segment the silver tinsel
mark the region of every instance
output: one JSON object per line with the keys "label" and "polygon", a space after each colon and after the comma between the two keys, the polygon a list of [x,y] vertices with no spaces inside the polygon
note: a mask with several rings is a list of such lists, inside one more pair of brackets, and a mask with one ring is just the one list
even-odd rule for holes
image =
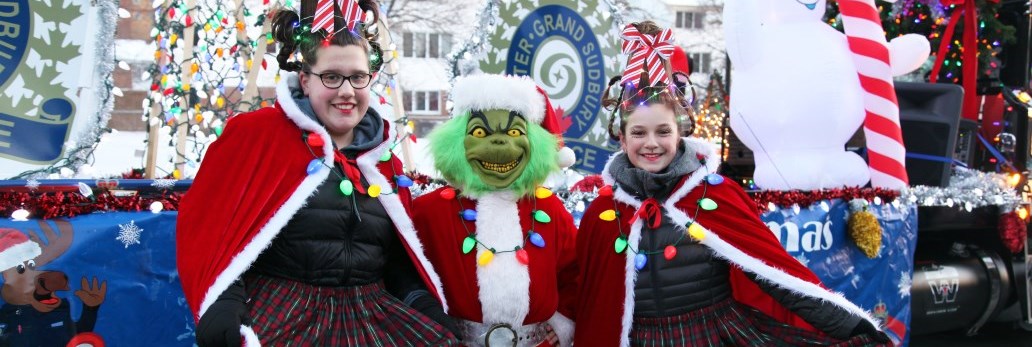
{"label": "silver tinsel", "polygon": [[953,174],[948,187],[915,186],[903,191],[900,197],[904,201],[915,203],[920,206],[942,206],[955,207],[969,211],[975,208],[992,205],[999,206],[1001,212],[1009,212],[1022,202],[1021,198],[1014,189],[1009,186],[1005,175],[997,173],[989,173],[957,167],[953,169]]}
{"label": "silver tinsel", "polygon": [[453,49],[448,58],[448,64],[450,67],[448,74],[449,81],[453,82],[456,77],[469,73],[477,68],[477,62],[482,58],[486,51],[485,48],[490,41],[489,37],[491,33],[491,29],[499,20],[498,0],[488,0],[484,9],[482,10],[472,36],[464,44]]}
{"label": "silver tinsel", "polygon": [[415,198],[422,195],[433,191],[437,189],[442,187],[444,185],[437,183],[430,183],[426,184],[415,184],[410,187],[410,191],[412,198]]}
{"label": "silver tinsel", "polygon": [[150,186],[152,186],[159,189],[172,189],[175,185],[177,181],[178,180],[172,179],[154,179]]}
{"label": "silver tinsel", "polygon": [[[1019,194],[1007,184],[1006,174],[990,173],[961,168],[954,168],[949,187],[914,186],[902,191],[899,198],[893,201],[894,207],[901,203],[911,203],[921,206],[943,206],[954,207],[968,211],[985,206],[998,206],[1001,212],[1010,212],[1023,202]],[[597,192],[581,192],[558,188],[553,190],[554,194],[563,201],[565,208],[579,221],[587,206],[598,197]],[[441,184],[432,183],[425,185],[414,185],[410,188],[413,198],[442,187]],[[871,203],[878,205],[883,203],[880,198],[875,198]],[[777,209],[775,205],[769,204],[772,211]],[[827,211],[827,204],[819,205]]]}

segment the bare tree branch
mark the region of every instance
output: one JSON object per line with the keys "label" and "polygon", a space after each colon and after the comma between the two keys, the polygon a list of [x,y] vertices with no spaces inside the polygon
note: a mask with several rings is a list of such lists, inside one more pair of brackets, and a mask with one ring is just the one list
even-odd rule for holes
{"label": "bare tree branch", "polygon": [[455,25],[453,14],[459,10],[455,1],[439,0],[384,0],[385,14],[392,27],[404,30],[409,30],[418,25],[418,29],[440,32],[445,31],[450,27]]}

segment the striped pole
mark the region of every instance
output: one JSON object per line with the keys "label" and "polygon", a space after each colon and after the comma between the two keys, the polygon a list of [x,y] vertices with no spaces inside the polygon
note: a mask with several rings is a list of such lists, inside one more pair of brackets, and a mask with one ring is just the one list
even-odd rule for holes
{"label": "striped pole", "polygon": [[882,188],[901,189],[908,186],[908,178],[905,167],[905,151],[899,121],[899,107],[893,84],[890,57],[879,14],[873,0],[838,0],[847,39],[864,93],[864,103],[866,114],[864,124],[872,186]]}

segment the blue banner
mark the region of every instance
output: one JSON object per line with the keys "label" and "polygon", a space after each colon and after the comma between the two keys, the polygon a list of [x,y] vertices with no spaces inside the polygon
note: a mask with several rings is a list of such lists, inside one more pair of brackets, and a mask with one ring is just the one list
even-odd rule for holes
{"label": "blue banner", "polygon": [[[14,229],[26,234],[43,249],[43,254],[10,269],[1,269],[0,299],[0,345],[64,346],[68,345],[149,346],[192,346],[194,342],[194,325],[180,286],[175,261],[175,212],[120,212],[90,214],[68,219],[16,221],[0,219],[0,228]],[[839,292],[880,319],[893,339],[906,342],[910,318],[910,289],[917,230],[915,206],[894,207],[887,204],[869,207],[883,228],[883,246],[878,258],[868,259],[849,238],[847,229],[848,207],[844,201],[832,200],[802,210],[785,209],[765,213],[762,217],[790,254],[811,268],[829,288]]]}
{"label": "blue banner", "polygon": [[0,219],[0,228],[12,228],[25,233],[43,248],[42,254],[13,268],[2,269],[2,304],[0,308],[0,345],[25,346],[192,346],[194,342],[194,324],[179,282],[175,261],[175,212],[121,212],[117,213],[98,213],[67,219],[16,221]]}
{"label": "blue banner", "polygon": [[827,287],[843,294],[850,300],[881,320],[886,331],[895,342],[906,344],[911,315],[910,294],[914,252],[917,241],[917,209],[915,205],[901,205],[897,207],[889,204],[871,205],[868,210],[876,216],[882,229],[882,247],[877,258],[870,259],[857,247],[848,234],[849,209],[847,202],[840,200],[827,200],[802,209],[782,209],[764,213],[761,218],[778,238],[789,253],[816,273]]}

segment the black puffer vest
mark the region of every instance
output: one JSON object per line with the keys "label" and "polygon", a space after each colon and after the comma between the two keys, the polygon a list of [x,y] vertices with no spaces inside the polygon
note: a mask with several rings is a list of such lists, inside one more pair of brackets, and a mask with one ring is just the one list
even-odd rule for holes
{"label": "black puffer vest", "polygon": [[[667,317],[679,315],[717,303],[729,297],[731,292],[728,276],[728,264],[721,260],[714,258],[710,249],[692,241],[683,231],[676,230],[669,219],[665,215],[660,227],[654,230],[646,226],[642,228],[642,236],[639,246],[640,251],[649,251],[646,266],[638,271],[635,287],[635,304],[634,315],[638,317]],[[667,245],[673,244],[682,238],[678,244],[676,256],[669,261],[665,259],[663,251]]]}
{"label": "black puffer vest", "polygon": [[[329,176],[270,244],[257,259],[251,271],[320,286],[350,286],[368,284],[381,280],[389,257],[384,255],[405,251],[400,248],[400,241],[391,220],[378,200],[356,192],[349,197],[344,196],[338,188],[343,175],[338,163]],[[355,205],[359,208],[356,214]]]}

